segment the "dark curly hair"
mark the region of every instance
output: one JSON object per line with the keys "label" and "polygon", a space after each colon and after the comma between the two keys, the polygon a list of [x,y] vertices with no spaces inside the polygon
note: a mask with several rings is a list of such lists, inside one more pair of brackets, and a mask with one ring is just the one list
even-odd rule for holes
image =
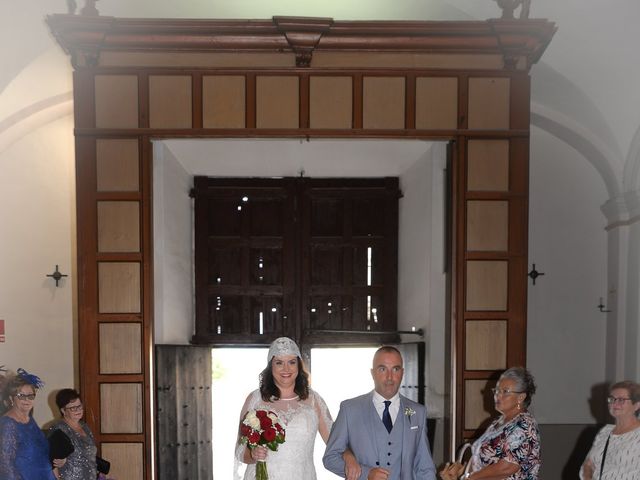
{"label": "dark curly hair", "polygon": [[500,376],[499,380],[504,379],[509,379],[514,381],[518,391],[526,394],[526,397],[523,402],[524,406],[527,407],[531,404],[532,397],[536,390],[534,378],[526,368],[522,367],[512,367],[507,370]]}
{"label": "dark curly hair", "polygon": [[71,402],[81,398],[79,393],[75,390],[70,388],[64,388],[59,391],[56,395],[55,400],[57,407],[61,410],[67,405]]}
{"label": "dark curly hair", "polygon": [[[273,398],[278,399],[280,398],[280,393],[279,389],[275,383],[272,371],[272,363],[275,357],[274,356],[268,363],[265,369],[259,374],[259,388],[263,401],[272,401]],[[301,400],[307,399],[309,395],[309,388],[310,386],[309,375],[305,367],[303,360],[298,356],[296,356],[298,367],[298,374],[296,378],[294,390]]]}

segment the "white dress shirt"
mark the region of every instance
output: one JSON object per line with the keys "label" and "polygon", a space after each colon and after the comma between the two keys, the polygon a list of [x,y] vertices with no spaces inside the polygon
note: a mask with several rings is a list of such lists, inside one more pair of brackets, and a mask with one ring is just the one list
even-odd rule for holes
{"label": "white dress shirt", "polygon": [[384,400],[390,400],[389,411],[392,422],[394,425],[400,408],[400,404],[399,393],[396,393],[391,399],[387,399],[374,390],[372,398],[373,402],[379,417],[382,421],[382,415],[385,407]]}

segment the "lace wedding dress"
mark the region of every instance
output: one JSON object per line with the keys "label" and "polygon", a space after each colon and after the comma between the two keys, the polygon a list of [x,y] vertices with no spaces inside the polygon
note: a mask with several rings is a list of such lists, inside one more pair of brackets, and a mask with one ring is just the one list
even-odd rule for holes
{"label": "lace wedding dress", "polygon": [[[316,474],[313,461],[314,444],[318,430],[326,441],[333,422],[324,400],[314,391],[310,390],[309,397],[305,400],[294,399],[269,402],[263,401],[258,390],[249,395],[242,410],[241,421],[247,411],[253,409],[263,409],[270,410],[277,414],[284,425],[286,435],[284,444],[280,444],[276,452],[269,450],[267,457],[267,468],[270,480],[316,480]],[[241,480],[242,460],[246,446],[239,443],[236,449],[236,459],[234,471],[234,480]],[[248,464],[243,479],[250,480],[255,479],[255,464]]]}

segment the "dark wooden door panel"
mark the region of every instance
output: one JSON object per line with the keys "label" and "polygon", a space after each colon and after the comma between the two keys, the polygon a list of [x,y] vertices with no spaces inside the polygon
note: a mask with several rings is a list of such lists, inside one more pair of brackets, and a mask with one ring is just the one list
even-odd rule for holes
{"label": "dark wooden door panel", "polygon": [[277,336],[286,335],[301,340],[304,335],[317,342],[335,341],[335,334],[327,331],[394,331],[396,324],[398,179],[318,179],[296,178],[272,179],[221,179],[197,177],[194,182],[196,222],[196,296],[197,310],[195,343],[220,344],[236,343],[253,344],[267,343]]}

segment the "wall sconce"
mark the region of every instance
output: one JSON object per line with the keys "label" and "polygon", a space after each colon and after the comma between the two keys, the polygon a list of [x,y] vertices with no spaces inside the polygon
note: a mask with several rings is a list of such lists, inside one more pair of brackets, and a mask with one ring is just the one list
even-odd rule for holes
{"label": "wall sconce", "polygon": [[69,275],[63,274],[59,271],[59,267],[57,264],[55,267],[55,271],[51,274],[47,274],[46,277],[50,277],[54,279],[56,287],[60,286],[59,285],[59,281],[64,277],[66,277]]}

